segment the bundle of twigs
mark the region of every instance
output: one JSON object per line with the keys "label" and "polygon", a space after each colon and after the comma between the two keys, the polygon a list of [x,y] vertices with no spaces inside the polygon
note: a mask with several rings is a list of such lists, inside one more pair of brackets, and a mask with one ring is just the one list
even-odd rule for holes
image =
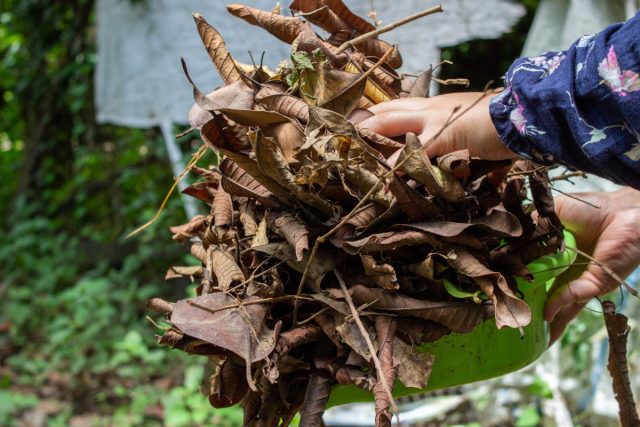
{"label": "bundle of twigs", "polygon": [[[287,425],[298,411],[303,426],[319,425],[333,384],[353,384],[374,394],[377,426],[390,425],[394,405],[391,390],[396,380],[416,388],[425,388],[434,358],[418,348],[451,333],[466,334],[487,319],[494,319],[497,327],[524,328],[532,317],[515,284],[515,277],[532,278],[525,265],[543,254],[558,251],[562,244],[561,225],[554,212],[545,169],[521,161],[505,179],[504,170],[511,164],[471,158],[466,150],[429,160],[415,134],[392,140],[356,125],[371,114],[366,107],[398,97],[428,96],[431,69],[415,79],[398,75],[394,70],[403,63],[399,51],[375,36],[383,32],[348,10],[341,0],[295,0],[291,5],[292,17],[236,4],[228,6],[230,13],[292,45],[291,62],[272,73],[260,67],[244,67],[231,57],[220,34],[199,15],[194,15],[199,35],[226,85],[205,97],[192,82],[196,104],[189,116],[193,128],[198,130],[206,146],[222,155],[220,165],[206,169],[192,166],[190,171],[203,178],[185,191],[211,206],[210,214],[171,229],[177,242],[191,241],[191,252],[203,265],[171,268],[166,278],[188,277],[200,279],[196,297],[172,303],[152,298],[148,307],[165,314],[171,325],[159,342],[195,354],[207,356],[215,368],[210,378],[209,401],[218,408],[242,403],[246,425]],[[325,40],[315,33],[312,23],[331,34]],[[534,203],[526,202],[526,178]],[[387,159],[399,151],[399,158],[392,166]],[[539,215],[534,223],[531,213],[535,208]],[[452,112],[452,120],[465,111]]]}

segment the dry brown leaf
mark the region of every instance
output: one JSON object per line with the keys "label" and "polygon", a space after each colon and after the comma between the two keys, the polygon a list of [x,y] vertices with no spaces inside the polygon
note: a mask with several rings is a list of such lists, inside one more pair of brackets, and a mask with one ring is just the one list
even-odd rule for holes
{"label": "dry brown leaf", "polygon": [[302,261],[309,248],[309,238],[308,240],[309,231],[305,223],[289,213],[284,212],[278,214],[273,218],[274,230],[285,238],[294,248],[297,261]]}
{"label": "dry brown leaf", "polygon": [[303,145],[305,140],[305,135],[299,127],[299,126],[289,122],[275,125],[264,130],[266,135],[273,138],[278,144],[285,158],[289,164],[296,163],[297,161],[294,156]]}
{"label": "dry brown leaf", "polygon": [[333,381],[324,371],[314,370],[311,374],[304,398],[304,402],[300,410],[300,427],[313,427],[322,425],[322,419],[330,394]]}
{"label": "dry brown leaf", "polygon": [[231,197],[223,188],[218,188],[213,201],[212,208],[212,212],[214,219],[214,226],[230,226],[233,222],[233,209]]}
{"label": "dry brown leaf", "polygon": [[393,354],[394,364],[398,366],[398,378],[406,387],[410,387],[423,389],[427,387],[429,378],[435,359],[434,355],[429,353],[424,352],[417,348],[409,345],[396,337],[393,342]]}
{"label": "dry brown leaf", "polygon": [[398,373],[397,365],[394,361],[394,340],[397,327],[397,322],[393,318],[385,316],[375,316],[375,325],[378,347],[378,355],[382,372],[378,372],[378,377],[381,373],[386,381],[385,383],[379,378],[373,390],[375,403],[375,413],[376,427],[391,427],[392,413],[388,411],[392,404],[390,397],[390,390],[385,390],[384,383],[392,388]]}
{"label": "dry brown leaf", "polygon": [[292,118],[294,117],[304,123],[308,122],[309,114],[309,106],[305,102],[294,96],[283,94],[272,94],[256,98],[260,104],[269,110],[276,111],[279,113]]}
{"label": "dry brown leaf", "polygon": [[226,108],[222,108],[217,110],[222,113],[231,120],[238,124],[245,126],[259,126],[261,127],[268,126],[280,123],[285,123],[290,122],[289,118],[281,114],[274,111],[248,110]]}
{"label": "dry brown leaf", "polygon": [[245,278],[243,273],[231,254],[227,251],[213,245],[207,249],[207,270],[213,273],[217,279],[219,287],[224,291],[229,290],[233,284],[237,284],[243,282]]}
{"label": "dry brown leaf", "polygon": [[442,215],[442,210],[434,201],[429,199],[410,186],[401,178],[396,173],[389,183],[389,188],[391,192],[396,199],[402,211],[406,214],[409,221],[424,221],[430,219],[436,219]]}
{"label": "dry brown leaf", "polygon": [[257,162],[246,154],[236,151],[238,142],[233,136],[226,132],[225,119],[220,116],[216,116],[201,128],[201,137],[205,143],[216,150],[221,152],[235,162],[239,167],[245,171],[271,192],[280,200],[287,204],[291,203],[291,198],[288,191],[274,180],[265,174],[260,168]]}
{"label": "dry brown leaf", "polygon": [[366,33],[372,31],[376,29],[376,27],[359,16],[355,14],[344,4],[342,0],[324,0],[324,3],[337,15],[341,17],[348,25],[362,33]]}
{"label": "dry brown leaf", "polygon": [[303,21],[295,17],[287,17],[240,4],[231,4],[227,6],[227,10],[233,15],[240,18],[253,25],[260,26],[273,35],[282,41],[288,44],[292,44],[301,31],[304,25]]}
{"label": "dry brown leaf", "polygon": [[432,165],[416,135],[412,133],[407,133],[406,140],[406,147],[400,154],[397,162],[404,162],[399,169],[415,180],[425,185],[429,193],[449,201],[459,201],[463,199],[465,195],[464,189],[461,183],[451,176],[444,173],[437,167]]}
{"label": "dry brown leaf", "polygon": [[370,235],[358,240],[348,241],[343,242],[342,248],[347,252],[352,254],[367,253],[385,251],[392,251],[402,247],[408,246],[429,245],[436,248],[441,246],[440,242],[431,234],[414,230],[404,230],[406,231],[385,232]]}
{"label": "dry brown leaf", "polygon": [[255,179],[241,168],[234,162],[228,158],[224,158],[219,167],[223,175],[221,185],[224,190],[233,196],[240,197],[246,197],[255,200],[268,207],[279,207],[279,203],[272,193],[269,191]]}
{"label": "dry brown leaf", "polygon": [[392,265],[388,264],[378,264],[372,256],[368,255],[361,255],[360,257],[363,265],[365,274],[372,277],[377,285],[386,290],[397,290],[399,286],[396,272]]}
{"label": "dry brown leaf", "polygon": [[244,377],[245,368],[232,362],[227,359],[223,359],[217,366],[213,376],[207,378],[210,387],[207,391],[209,403],[215,408],[223,408],[232,406],[240,402],[248,390],[248,385]]}
{"label": "dry brown leaf", "polygon": [[169,269],[165,275],[165,280],[169,280],[186,277],[192,278],[197,277],[202,277],[203,273],[203,269],[202,266],[174,266],[169,268]]}
{"label": "dry brown leaf", "polygon": [[469,333],[480,323],[493,315],[492,306],[485,304],[469,304],[465,302],[434,302],[426,300],[413,298],[376,288],[367,288],[361,285],[355,285],[350,288],[354,302],[358,304],[370,304],[370,308],[382,309],[403,316],[409,316],[422,318],[440,323],[457,333]]}
{"label": "dry brown leaf", "polygon": [[488,215],[476,218],[466,223],[446,221],[437,221],[421,222],[406,224],[399,224],[393,227],[400,229],[412,229],[426,232],[443,237],[452,237],[460,235],[466,231],[471,232],[483,232],[487,235],[494,237],[518,237],[522,235],[522,228],[517,218],[508,212],[494,208]]}
{"label": "dry brown leaf", "polygon": [[[233,308],[224,308],[229,306],[233,307],[238,303],[237,299],[223,292],[217,292],[185,300],[181,300],[176,303],[170,319],[172,324],[186,335],[197,338],[234,353],[244,359],[247,365],[264,359],[274,350],[279,326],[272,330],[267,327],[265,320],[268,305],[254,303]],[[239,302],[252,302],[260,299],[255,297],[248,297]]]}
{"label": "dry brown leaf", "polygon": [[173,226],[169,228],[173,235],[173,239],[181,243],[193,237],[198,236],[202,233],[209,224],[208,220],[205,216],[201,215],[195,215],[188,223],[178,226]]}
{"label": "dry brown leaf", "polygon": [[522,329],[530,323],[531,319],[531,311],[528,305],[522,300],[516,297],[509,287],[505,278],[499,273],[492,271],[470,252],[460,248],[457,248],[446,257],[447,262],[461,274],[472,279],[492,302],[495,308],[495,319],[497,328],[500,329],[505,326],[520,329],[522,334]]}
{"label": "dry brown leaf", "polygon": [[219,187],[217,182],[206,181],[204,182],[197,182],[186,187],[181,193],[191,196],[208,204],[212,203],[215,196],[216,190]]}
{"label": "dry brown leaf", "polygon": [[437,163],[438,167],[448,174],[458,179],[467,178],[471,175],[470,166],[470,158],[468,149],[465,149],[452,152],[444,155],[437,158]]}
{"label": "dry brown leaf", "polygon": [[199,129],[208,121],[213,117],[210,111],[222,108],[241,109],[241,110],[252,109],[254,104],[254,91],[242,81],[238,81],[217,89],[210,93],[200,100],[200,105],[194,104],[189,112],[188,121],[192,128]]}
{"label": "dry brown leaf", "polygon": [[428,98],[429,96],[433,70],[431,66],[427,69],[419,74],[412,86],[408,96],[411,97],[415,97]]}
{"label": "dry brown leaf", "polygon": [[215,28],[208,24],[206,20],[200,15],[196,13],[193,15],[198,31],[208,53],[219,72],[225,84],[230,84],[235,82],[241,80],[241,73],[236,66],[234,61],[226,47],[224,40],[220,34]]}

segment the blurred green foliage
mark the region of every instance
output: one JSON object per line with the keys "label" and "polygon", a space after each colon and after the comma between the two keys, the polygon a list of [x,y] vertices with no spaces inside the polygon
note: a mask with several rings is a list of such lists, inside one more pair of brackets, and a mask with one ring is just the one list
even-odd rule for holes
{"label": "blurred green foliage", "polygon": [[[124,241],[123,236],[152,217],[171,184],[172,177],[160,133],[157,129],[141,130],[95,125],[93,103],[93,75],[95,60],[93,1],[0,0],[0,227],[0,322],[9,326],[0,336],[0,426],[21,425],[29,411],[46,411],[49,426],[66,426],[77,416],[90,417],[92,425],[153,425],[184,426],[237,424],[239,411],[215,412],[198,390],[203,368],[184,355],[158,347],[153,338],[155,327],[144,320],[144,302],[154,294],[173,299],[184,297],[188,283],[169,286],[161,279],[168,266],[184,262],[186,250],[172,241],[166,227],[186,221],[179,198],[173,196],[159,221],[140,235]],[[185,153],[192,153],[197,142],[188,137],[179,141]]]}

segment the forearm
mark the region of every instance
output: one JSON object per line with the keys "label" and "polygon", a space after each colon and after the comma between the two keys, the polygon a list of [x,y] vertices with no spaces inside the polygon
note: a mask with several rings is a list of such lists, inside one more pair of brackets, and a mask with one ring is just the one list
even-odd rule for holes
{"label": "forearm", "polygon": [[505,91],[493,100],[490,107],[492,120],[506,146],[523,157],[530,158],[544,164],[563,163],[574,168],[599,175],[617,182],[640,188],[640,79],[637,74],[640,69],[640,16],[636,17],[624,24],[614,25],[593,36],[585,36],[564,52],[549,52],[533,58],[522,58],[513,63],[505,78]]}

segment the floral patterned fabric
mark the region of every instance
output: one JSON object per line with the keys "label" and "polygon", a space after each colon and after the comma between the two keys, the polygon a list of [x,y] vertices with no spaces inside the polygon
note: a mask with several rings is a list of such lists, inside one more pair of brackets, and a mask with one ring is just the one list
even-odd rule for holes
{"label": "floral patterned fabric", "polygon": [[640,13],[626,23],[613,25],[597,34],[582,37],[564,52],[545,52],[536,57],[520,58],[513,63],[505,76],[505,90],[491,101],[490,111],[494,124],[504,143],[513,151],[525,157],[544,164],[559,163],[640,189]]}

